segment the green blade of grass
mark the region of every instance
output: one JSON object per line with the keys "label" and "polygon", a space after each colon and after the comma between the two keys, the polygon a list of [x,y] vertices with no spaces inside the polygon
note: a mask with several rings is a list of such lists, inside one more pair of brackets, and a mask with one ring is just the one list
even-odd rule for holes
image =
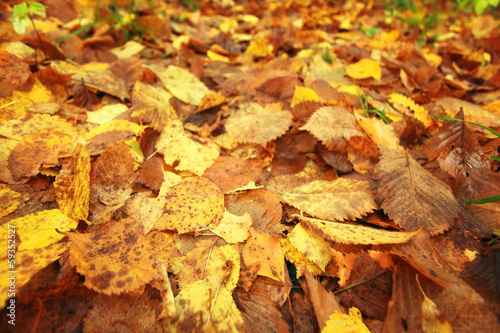
{"label": "green blade of grass", "polygon": [[432,117],[443,120],[449,120],[460,121],[472,124],[480,127],[492,133],[498,137],[500,138],[500,133],[492,129],[487,127],[473,122],[467,121],[460,119],[452,117],[442,116],[432,116]]}
{"label": "green blade of grass", "polygon": [[463,198],[464,201],[474,204],[482,204],[494,202],[500,201],[500,196],[495,196],[497,197],[493,197],[477,200],[472,201],[466,198]]}

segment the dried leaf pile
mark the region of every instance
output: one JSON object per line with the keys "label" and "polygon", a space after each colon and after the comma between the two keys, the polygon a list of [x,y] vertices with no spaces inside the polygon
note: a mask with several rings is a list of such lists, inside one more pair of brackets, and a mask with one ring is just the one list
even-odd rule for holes
{"label": "dried leaf pile", "polygon": [[[316,332],[422,332],[500,332],[499,202],[476,205],[462,199],[477,200],[500,195],[499,163],[489,156],[499,156],[500,139],[484,128],[459,121],[439,121],[432,116],[450,116],[500,130],[500,21],[489,15],[478,17],[443,11],[440,25],[420,31],[384,13],[385,3],[318,1],[135,1],[133,9],[126,2],[45,0],[47,17],[27,27],[26,35],[15,34],[8,19],[0,21],[0,227],[5,237],[1,237],[0,283],[1,331],[11,330],[5,306],[9,303],[8,228],[16,228],[16,326],[20,331],[149,332]],[[1,15],[9,19],[14,2],[0,3]],[[427,8],[422,5],[418,12],[425,16]]]}

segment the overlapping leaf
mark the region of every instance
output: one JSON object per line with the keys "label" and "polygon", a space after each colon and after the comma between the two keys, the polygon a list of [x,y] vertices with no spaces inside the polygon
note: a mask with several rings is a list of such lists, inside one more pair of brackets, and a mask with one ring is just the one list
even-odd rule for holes
{"label": "overlapping leaf", "polygon": [[375,170],[376,177],[379,181],[379,187],[376,192],[382,202],[381,207],[397,225],[408,231],[415,231],[422,227],[433,235],[441,233],[450,228],[458,214],[459,207],[449,187],[426,170],[404,150],[389,150],[383,154]]}

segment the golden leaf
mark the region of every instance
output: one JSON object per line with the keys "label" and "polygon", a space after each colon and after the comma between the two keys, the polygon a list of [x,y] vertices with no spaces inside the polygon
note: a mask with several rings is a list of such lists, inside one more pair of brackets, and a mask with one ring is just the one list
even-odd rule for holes
{"label": "golden leaf", "polygon": [[425,127],[429,127],[433,124],[433,120],[428,114],[427,110],[426,110],[421,106],[417,104],[410,98],[400,94],[394,93],[389,95],[389,102],[395,104],[399,104],[403,106],[408,108],[409,110],[402,108],[401,111],[406,115],[410,117],[414,117],[423,123]]}
{"label": "golden leaf", "polygon": [[173,323],[170,327],[165,327],[167,331],[177,330],[181,332],[234,332],[243,331],[243,318],[235,303],[231,292],[224,285],[215,285],[206,280],[199,280],[189,285],[185,288],[175,297],[175,303],[179,320],[177,323]]}
{"label": "golden leaf", "polygon": [[384,146],[391,149],[402,149],[399,143],[399,139],[394,129],[391,125],[386,123],[380,119],[376,118],[366,118],[362,116],[355,112],[355,117],[358,123],[369,137],[372,140],[376,143]]}
{"label": "golden leaf", "polygon": [[212,92],[193,74],[184,68],[171,65],[166,68],[157,65],[146,66],[157,75],[163,83],[165,87],[173,96],[186,103],[198,106],[201,102],[204,96]]}
{"label": "golden leaf", "polygon": [[339,332],[350,333],[370,333],[370,331],[367,327],[363,322],[361,312],[355,307],[351,307],[349,310],[349,314],[343,314],[338,310],[330,316],[324,327],[321,332],[324,333],[335,333]]}
{"label": "golden leaf", "polygon": [[336,146],[336,142],[340,139],[348,139],[353,136],[365,136],[364,132],[359,128],[353,115],[346,108],[335,106],[327,106],[318,109],[309,119],[305,125],[300,128],[302,130],[306,130],[320,140],[330,149]]}
{"label": "golden leaf", "polygon": [[106,105],[97,110],[93,111],[87,111],[87,122],[97,124],[103,124],[114,119],[116,117],[124,113],[128,108],[125,104],[114,104]]}
{"label": "golden leaf", "polygon": [[418,278],[418,273],[416,277],[417,284],[424,298],[422,305],[422,312],[421,316],[422,328],[425,333],[452,333],[453,331],[452,327],[449,321],[441,315],[439,310],[436,304],[429,298],[427,296],[423,290]]}
{"label": "golden leaf", "polygon": [[283,201],[309,214],[323,219],[332,220],[343,220],[359,218],[363,215],[377,208],[373,196],[370,186],[368,182],[342,178],[331,181],[317,180],[294,188],[290,190],[277,193]]}
{"label": "golden leaf", "polygon": [[119,131],[127,133],[131,133],[134,135],[138,135],[142,134],[146,126],[142,126],[126,120],[116,119],[107,122],[91,130],[84,135],[84,140],[90,140],[100,134],[105,133],[111,131]]}
{"label": "golden leaf", "polygon": [[319,98],[317,94],[313,89],[305,87],[296,86],[294,94],[292,100],[291,106],[294,107],[298,104],[304,102],[310,101],[319,102]]}
{"label": "golden leaf", "polygon": [[418,230],[424,225],[424,229],[432,235],[436,235],[450,228],[459,211],[459,207],[449,186],[435,177],[410,156],[408,152],[400,150],[389,150],[383,154],[375,169],[375,174],[380,183],[376,193],[382,200],[381,207],[398,226],[410,231]]}
{"label": "golden leaf", "polygon": [[304,275],[307,271],[317,275],[322,274],[323,270],[311,260],[302,253],[295,248],[290,242],[288,238],[283,238],[279,241],[281,242],[282,249],[287,260],[294,264],[297,270],[296,277],[297,279]]}
{"label": "golden leaf", "polygon": [[250,230],[250,237],[246,242],[242,255],[246,265],[249,266],[260,261],[261,265],[258,274],[282,282],[285,280],[284,271],[284,256],[279,239],[265,232],[263,233],[259,233],[252,228]]}
{"label": "golden leaf", "polygon": [[156,270],[155,255],[167,246],[166,241],[166,236],[153,231],[144,236],[141,229],[132,219],[128,218],[112,224],[94,233],[79,234],[75,233],[66,233],[72,242],[70,250],[70,256],[71,264],[76,266],[77,272],[85,276],[85,286],[94,290],[108,295],[125,293],[129,291],[136,290],[155,278],[160,278],[161,274]]}
{"label": "golden leaf", "polygon": [[175,111],[170,104],[170,99],[172,96],[164,87],[160,87],[148,85],[140,81],[139,81],[134,84],[133,91],[134,104],[132,117],[138,117],[142,122],[147,123],[154,129],[160,132],[168,122],[170,118],[177,118]]}
{"label": "golden leaf", "polygon": [[199,232],[207,229],[211,225],[217,224],[222,218],[224,211],[224,196],[217,186],[204,177],[189,177],[179,184],[171,188],[167,193],[167,200],[164,208],[164,212],[154,227],[155,230],[175,230],[180,233]]}
{"label": "golden leaf", "polygon": [[200,177],[215,161],[218,157],[220,152],[218,147],[212,140],[195,137],[189,133],[185,132],[181,121],[177,119],[167,123],[156,143],[156,149],[164,155],[164,159],[167,164],[179,163],[174,167],[178,170],[189,170]]}
{"label": "golden leaf", "polygon": [[330,251],[328,249],[328,245],[325,240],[313,232],[304,228],[301,223],[300,223],[295,226],[293,230],[288,236],[291,244],[300,252],[317,265],[323,271],[332,258]]}
{"label": "golden leaf", "polygon": [[404,243],[417,234],[420,230],[412,232],[392,231],[388,231],[369,227],[338,222],[326,221],[307,217],[299,215],[294,215],[292,216],[297,217],[304,222],[306,226],[314,229],[322,234],[331,241],[346,244],[358,244],[367,245]]}
{"label": "golden leaf", "polygon": [[[15,258],[15,268],[10,267],[7,255],[7,251],[5,251],[5,255],[0,256],[0,307],[4,307],[6,302],[10,297],[8,296],[10,287],[12,280],[8,280],[13,276],[12,270],[16,271],[15,278],[15,283],[16,289],[21,287],[28,283],[31,278],[41,270],[59,258],[61,254],[69,248],[70,244],[69,242],[64,242],[60,243],[56,243],[43,248],[35,248],[28,250],[17,250]],[[7,235],[7,228],[5,228],[4,235]],[[3,248],[7,249],[7,245]],[[7,224],[2,225],[7,227]]]}
{"label": "golden leaf", "polygon": [[54,209],[50,210],[46,210],[24,216],[10,221],[9,224],[15,226],[16,230],[22,243],[18,246],[18,250],[30,250],[44,248],[59,241],[65,237],[61,232],[68,231],[77,227],[78,222],[66,216],[59,209]]}
{"label": "golden leaf", "polygon": [[288,111],[282,111],[280,104],[269,104],[264,107],[257,103],[242,103],[238,111],[230,116],[226,123],[226,130],[234,139],[240,142],[248,142],[257,143],[264,146],[270,141],[282,135],[288,130],[292,123],[292,114]]}
{"label": "golden leaf", "polygon": [[356,79],[365,79],[371,77],[375,78],[376,80],[380,80],[382,75],[381,68],[377,61],[370,59],[362,59],[357,62],[353,64],[348,65],[346,68],[346,74],[350,77]]}
{"label": "golden leaf", "polygon": [[244,242],[248,238],[250,226],[252,225],[252,219],[248,212],[241,216],[234,215],[227,211],[224,211],[223,217],[220,223],[216,226],[210,228],[210,232],[211,231],[222,238],[227,242],[231,244],[232,243]]}
{"label": "golden leaf", "polygon": [[76,137],[77,133],[70,123],[57,116],[54,116],[42,114],[31,114],[24,117],[3,122],[0,123],[0,135],[11,139],[20,140],[26,136],[38,130],[51,127],[55,128],[64,129],[69,134],[74,137]]}
{"label": "golden leaf", "polygon": [[54,182],[54,186],[56,190],[57,201],[61,211],[69,217],[76,220],[86,220],[88,216],[89,210],[90,182],[90,158],[86,149],[83,145],[79,144],[68,164],[64,166]]}
{"label": "golden leaf", "polygon": [[24,137],[15,147],[12,151],[8,159],[9,167],[12,173],[13,179],[16,181],[38,174],[40,168],[43,164],[54,165],[58,164],[59,154],[63,155],[69,153],[73,145],[73,137],[61,128],[44,128],[31,133]]}
{"label": "golden leaf", "polygon": [[25,197],[19,193],[9,188],[5,185],[0,183],[0,218],[6,216],[17,209],[22,203],[29,199]]}

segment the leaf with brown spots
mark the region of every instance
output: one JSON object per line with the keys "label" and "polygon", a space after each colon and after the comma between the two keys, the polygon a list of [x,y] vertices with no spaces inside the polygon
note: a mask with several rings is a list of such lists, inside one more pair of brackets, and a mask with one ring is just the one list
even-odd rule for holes
{"label": "leaf with brown spots", "polygon": [[15,210],[24,202],[29,199],[19,193],[10,189],[4,184],[0,184],[0,218],[6,216]]}
{"label": "leaf with brown spots", "polygon": [[83,145],[79,144],[69,162],[61,171],[54,184],[55,185],[58,204],[62,212],[68,216],[76,220],[86,220],[88,216],[89,210],[90,180],[90,158],[87,151]]}
{"label": "leaf with brown spots", "polygon": [[156,267],[155,256],[170,245],[165,235],[153,231],[144,236],[141,229],[130,217],[116,222],[111,222],[102,229],[94,233],[79,234],[75,233],[66,233],[72,242],[70,250],[70,256],[71,264],[75,266],[78,272],[85,276],[85,286],[96,291],[107,295],[123,293],[138,289],[150,281],[162,277]]}
{"label": "leaf with brown spots", "polygon": [[36,175],[40,170],[43,165],[52,166],[58,164],[58,158],[60,154],[66,154],[70,152],[73,144],[73,137],[63,129],[59,128],[44,128],[31,133],[24,137],[15,147],[12,151],[8,159],[9,167],[12,173],[13,179],[16,181]]}
{"label": "leaf with brown spots", "polygon": [[285,263],[284,260],[284,256],[279,239],[265,232],[261,233],[256,232],[252,227],[250,230],[250,236],[246,243],[242,253],[245,265],[249,266],[255,263],[260,263],[261,265],[258,274],[281,282],[285,281],[284,268]]}
{"label": "leaf with brown spots", "polygon": [[222,218],[224,210],[224,197],[221,191],[211,182],[207,179],[202,177],[189,177],[179,184],[171,188],[166,195],[167,199],[164,208],[164,212],[155,225],[153,230],[175,230],[181,233],[200,232],[207,229],[212,225],[216,225]]}

